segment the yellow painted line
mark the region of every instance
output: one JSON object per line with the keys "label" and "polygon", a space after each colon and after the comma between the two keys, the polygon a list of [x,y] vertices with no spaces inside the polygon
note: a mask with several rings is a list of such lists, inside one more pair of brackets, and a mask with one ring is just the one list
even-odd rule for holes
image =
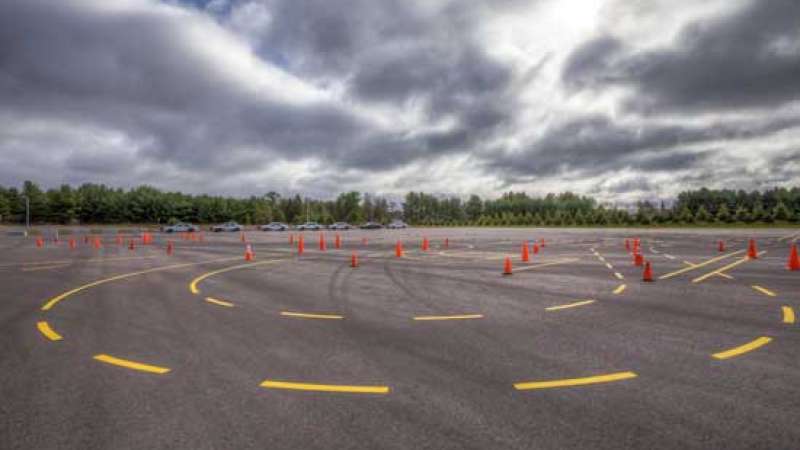
{"label": "yellow painted line", "polygon": [[696,269],[713,263],[736,255],[745,251],[743,250],[733,252],[729,253],[716,257],[694,265],[690,267],[686,267],[670,273],[660,276],[659,279],[665,279],[673,277]]}
{"label": "yellow painted line", "polygon": [[757,285],[752,285],[751,287],[755,290],[764,294],[771,297],[775,297],[777,295],[775,292],[761,286]]}
{"label": "yellow painted line", "polygon": [[289,317],[293,317],[315,319],[323,319],[340,320],[344,318],[344,317],[340,315],[324,314],[314,314],[294,312],[282,311],[280,315]]}
{"label": "yellow painted line", "polygon": [[714,274],[716,275],[730,280],[736,279],[734,277],[726,273],[720,272],[718,273]]}
{"label": "yellow painted line", "polygon": [[563,387],[578,386],[619,381],[629,379],[636,378],[637,374],[628,370],[627,372],[622,372],[589,377],[557,380],[525,382],[513,384],[516,390],[529,390],[555,388]]}
{"label": "yellow painted line", "polygon": [[790,306],[784,306],[782,307],[783,315],[783,323],[787,324],[791,324],[795,323],[795,314],[793,310]]}
{"label": "yellow painted line", "polygon": [[[198,284],[207,278],[215,275],[235,270],[274,263],[282,260],[274,259],[258,262],[251,262],[237,265],[213,271],[205,273],[197,277],[190,282],[189,287],[192,294],[199,294]],[[241,258],[233,258],[237,260]]]}
{"label": "yellow painted line", "polygon": [[41,308],[44,311],[50,310],[58,303],[68,297],[81,291],[106,283],[145,274],[161,271],[217,262],[228,261],[239,258],[223,258],[193,263],[188,263],[165,266],[158,267],[140,271],[123,274],[91,282],[70,290],[48,300]]}
{"label": "yellow painted line", "polygon": [[694,267],[697,265],[693,263],[685,260],[684,259],[683,263],[688,266],[690,267]]}
{"label": "yellow painted line", "polygon": [[146,364],[114,357],[106,354],[98,354],[93,357],[94,359],[105,363],[127,368],[130,369],[145,372],[159,374],[164,374],[170,372],[170,369],[162,367]]}
{"label": "yellow painted line", "polygon": [[621,294],[626,288],[626,284],[621,284],[612,292],[615,294]]}
{"label": "yellow painted line", "polygon": [[607,263],[605,264],[608,269],[613,270],[613,266],[611,264]]}
{"label": "yellow painted line", "polygon": [[578,261],[577,257],[572,259],[570,259],[552,262],[540,264],[535,265],[526,267],[518,268],[514,268],[514,272],[537,269],[538,268],[557,265],[566,264],[572,262]]}
{"label": "yellow painted line", "polygon": [[225,307],[234,307],[233,303],[217,299],[210,297],[206,297],[205,301],[209,303]]}
{"label": "yellow painted line", "polygon": [[46,321],[38,321],[37,326],[38,330],[46,337],[52,341],[58,341],[63,339],[63,337],[53,330],[50,326]]}
{"label": "yellow painted line", "polygon": [[[692,280],[692,283],[698,283],[703,281],[713,276],[719,275],[739,265],[740,265],[753,260],[746,256],[734,262],[711,272],[707,273]],[[758,253],[759,256],[767,252],[763,251]]]}
{"label": "yellow painted line", "polygon": [[713,358],[722,360],[731,358],[752,351],[765,345],[771,342],[773,338],[767,337],[760,337],[748,343],[741,346],[730,349],[722,352],[716,353],[712,355]]}
{"label": "yellow painted line", "polygon": [[342,385],[320,384],[290,382],[270,380],[265,380],[260,385],[261,387],[275,389],[299,390],[304,391],[333,392],[353,393],[374,394],[388,394],[391,389],[387,386],[374,386]]}
{"label": "yellow painted line", "polygon": [[479,319],[485,317],[481,314],[470,314],[466,315],[460,315],[438,316],[421,316],[413,317],[413,320],[418,321],[427,321],[450,320],[458,320],[475,319]]}
{"label": "yellow painted line", "polygon": [[624,277],[621,273],[617,272],[614,273],[614,274],[616,278],[620,280],[624,279]]}
{"label": "yellow painted line", "polygon": [[48,270],[58,268],[62,268],[68,266],[72,264],[64,263],[59,264],[49,265],[43,266],[27,267],[23,267],[22,266],[21,271],[28,272],[33,271]]}
{"label": "yellow painted line", "polygon": [[594,303],[596,300],[584,300],[586,301],[581,301],[573,303],[555,306],[545,308],[546,311],[553,311],[571,308],[577,307]]}

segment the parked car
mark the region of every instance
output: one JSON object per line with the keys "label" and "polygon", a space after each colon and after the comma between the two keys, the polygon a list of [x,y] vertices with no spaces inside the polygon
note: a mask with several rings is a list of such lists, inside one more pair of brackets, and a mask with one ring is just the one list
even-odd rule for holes
{"label": "parked car", "polygon": [[395,220],[390,223],[387,226],[388,229],[403,229],[407,228],[407,224],[402,221],[398,220]]}
{"label": "parked car", "polygon": [[351,226],[351,225],[345,222],[336,222],[327,227],[331,230],[348,230],[354,227]]}
{"label": "parked car", "polygon": [[242,227],[238,223],[231,221],[225,223],[217,225],[211,226],[211,231],[216,232],[231,232],[242,231]]}
{"label": "parked car", "polygon": [[323,229],[323,227],[319,224],[315,222],[307,222],[299,225],[295,228],[298,230],[305,231],[314,231]]}
{"label": "parked car", "polygon": [[367,222],[359,227],[362,229],[380,229],[384,227],[380,223],[369,221],[371,222]]}
{"label": "parked car", "polygon": [[200,229],[194,225],[187,223],[180,222],[172,225],[164,226],[161,229],[161,231],[166,233],[185,232],[196,232]]}
{"label": "parked car", "polygon": [[285,231],[289,229],[289,225],[279,222],[272,222],[266,225],[262,225],[260,228],[261,231]]}

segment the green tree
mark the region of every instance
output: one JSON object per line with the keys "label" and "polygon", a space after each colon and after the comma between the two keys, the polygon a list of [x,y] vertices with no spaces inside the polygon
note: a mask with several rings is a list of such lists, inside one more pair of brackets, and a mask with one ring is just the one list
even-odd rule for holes
{"label": "green tree", "polygon": [[737,207],[733,219],[737,222],[741,222],[746,223],[751,221],[751,216],[747,208],[741,205]]}
{"label": "green tree", "polygon": [[773,210],[773,216],[774,220],[779,221],[788,221],[792,220],[792,213],[786,206],[782,201],[779,201]]}
{"label": "green tree", "polygon": [[691,211],[688,206],[684,206],[681,210],[680,214],[678,216],[678,220],[682,223],[687,224],[691,224],[695,222],[695,215]]}
{"label": "green tree", "polygon": [[701,205],[695,214],[695,220],[698,222],[703,223],[707,223],[711,221],[713,219],[711,215],[705,207],[705,206]]}
{"label": "green tree", "polygon": [[723,223],[728,223],[732,221],[733,217],[730,212],[726,204],[722,203],[717,209],[716,220]]}

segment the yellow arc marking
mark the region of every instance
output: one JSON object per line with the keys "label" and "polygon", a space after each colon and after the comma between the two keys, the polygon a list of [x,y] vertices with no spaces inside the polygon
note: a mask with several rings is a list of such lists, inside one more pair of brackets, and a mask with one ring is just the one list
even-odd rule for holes
{"label": "yellow arc marking", "polygon": [[586,301],[581,301],[573,303],[555,306],[545,308],[546,311],[553,311],[577,307],[590,304],[595,302],[595,300],[584,300]]}
{"label": "yellow arc marking", "polygon": [[665,279],[673,277],[696,269],[730,257],[738,254],[744,252],[744,250],[737,251],[725,254],[694,265],[689,267],[686,267],[670,273],[660,276],[659,279]]}
{"label": "yellow arc marking", "polygon": [[283,316],[304,318],[317,319],[323,319],[340,320],[344,318],[344,317],[340,315],[324,314],[316,314],[293,312],[284,311],[279,314]]}
{"label": "yellow arc marking", "polygon": [[210,297],[206,297],[205,301],[212,304],[225,307],[234,307],[233,303],[217,299]]}
{"label": "yellow arc marking", "polygon": [[713,358],[722,360],[731,358],[752,351],[769,343],[773,340],[769,337],[760,337],[748,343],[741,346],[730,349],[722,352],[716,353],[712,355]]}
{"label": "yellow arc marking", "polygon": [[615,294],[621,294],[626,288],[626,284],[621,284],[612,292]]}
{"label": "yellow arc marking", "polygon": [[[237,265],[209,272],[208,272],[197,277],[190,282],[189,287],[192,294],[199,294],[198,284],[207,278],[218,274],[239,269],[274,263],[281,260],[266,260],[268,261],[257,262],[253,263],[253,262],[242,264]],[[235,259],[240,259],[238,258],[232,258]]]}
{"label": "yellow arc marking", "polygon": [[427,321],[450,320],[478,319],[485,317],[481,314],[471,314],[467,315],[460,315],[438,316],[421,316],[413,317],[413,320],[418,321]]}
{"label": "yellow arc marking", "polygon": [[[753,260],[746,256],[732,263],[715,270],[707,273],[696,278],[692,280],[692,283],[698,283],[703,281],[713,276],[723,275],[724,272],[747,262],[751,261]],[[765,254],[766,250],[758,253],[759,256]],[[699,268],[699,265],[695,266]]]}
{"label": "yellow arc marking", "polygon": [[629,379],[637,377],[636,373],[629,371],[590,377],[558,380],[525,382],[513,384],[516,390],[529,390],[553,388],[585,385],[618,381]]}
{"label": "yellow arc marking", "polygon": [[164,374],[170,372],[169,368],[161,367],[118,358],[105,354],[98,354],[93,357],[94,359],[105,363],[127,368],[130,369],[145,372],[159,374]]}
{"label": "yellow arc marking", "polygon": [[58,303],[68,297],[81,291],[106,283],[118,280],[160,271],[211,263],[231,260],[231,258],[218,259],[205,261],[194,263],[189,263],[172,265],[153,268],[141,271],[123,274],[104,279],[98,280],[78,287],[74,289],[70,290],[48,300],[46,304],[42,306],[41,310],[48,311]]}
{"label": "yellow arc marking", "polygon": [[289,382],[269,380],[265,380],[259,386],[266,388],[296,390],[309,391],[332,392],[361,393],[368,394],[386,394],[390,392],[389,386],[368,386],[318,384]]}
{"label": "yellow arc marking", "polygon": [[764,294],[771,297],[775,297],[777,295],[775,292],[758,285],[752,285],[751,287],[755,290]]}
{"label": "yellow arc marking", "polygon": [[783,323],[790,324],[796,323],[795,322],[795,314],[793,310],[790,306],[784,306],[782,307],[783,315]]}
{"label": "yellow arc marking", "polygon": [[52,341],[58,341],[63,339],[61,335],[54,331],[46,321],[38,321],[37,326],[38,330],[46,337]]}

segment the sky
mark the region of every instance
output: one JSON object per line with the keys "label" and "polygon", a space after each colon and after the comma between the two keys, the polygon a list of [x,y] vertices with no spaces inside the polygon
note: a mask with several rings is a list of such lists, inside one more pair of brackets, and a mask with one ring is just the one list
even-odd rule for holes
{"label": "sky", "polygon": [[411,190],[445,194],[495,196],[510,190],[537,195],[567,190],[614,202],[668,198],[683,190],[702,187],[752,190],[800,184],[800,3],[795,0],[195,0],[0,0],[0,185],[17,185],[29,178],[47,187],[92,182],[127,188],[145,183],[166,190],[241,196],[276,192],[326,198],[351,190],[394,196]]}

